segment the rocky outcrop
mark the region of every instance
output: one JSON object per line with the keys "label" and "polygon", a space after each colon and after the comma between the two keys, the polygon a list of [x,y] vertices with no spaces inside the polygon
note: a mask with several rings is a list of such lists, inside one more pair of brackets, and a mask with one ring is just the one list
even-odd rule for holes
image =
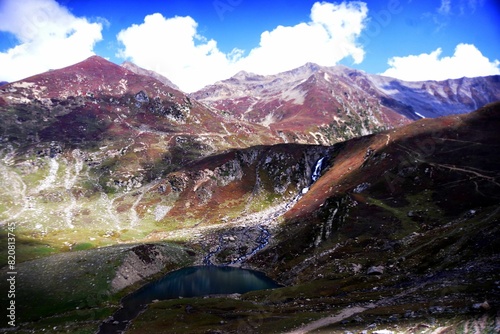
{"label": "rocky outcrop", "polygon": [[[219,223],[224,216],[239,217],[263,210],[268,207],[286,203],[310,185],[316,162],[322,157],[326,157],[332,153],[332,149],[322,146],[289,144],[291,145],[258,146],[247,149],[236,150],[204,159],[181,170],[169,174],[151,191],[161,195],[161,202],[159,206],[167,205],[171,208],[162,220],[166,222],[176,220],[183,220],[187,216],[210,224]],[[220,208],[224,208],[224,212],[220,212]]]}
{"label": "rocky outcrop", "polygon": [[116,292],[158,273],[164,270],[167,265],[178,262],[180,260],[170,254],[166,253],[164,248],[158,245],[148,244],[142,244],[126,250],[127,254],[124,258],[122,263],[116,271],[116,274],[111,283],[111,289]]}

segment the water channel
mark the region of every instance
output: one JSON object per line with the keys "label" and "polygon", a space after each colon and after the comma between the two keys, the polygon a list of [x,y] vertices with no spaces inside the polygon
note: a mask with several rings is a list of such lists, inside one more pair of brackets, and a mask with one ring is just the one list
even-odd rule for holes
{"label": "water channel", "polygon": [[[216,251],[209,252],[204,259],[204,266],[187,267],[170,273],[158,280],[148,284],[123,299],[121,308],[114,314],[112,318],[102,323],[97,334],[121,334],[135,317],[151,303],[156,300],[175,299],[181,297],[201,297],[209,295],[215,295],[239,293],[240,294],[257,290],[277,288],[281,286],[260,272],[227,266],[214,266],[210,259],[221,250],[224,243],[222,235],[219,239],[219,245]],[[264,223],[258,226],[261,232],[257,239],[258,246],[248,254],[241,257],[231,264],[242,262],[259,251],[267,245],[271,236]],[[309,187],[306,187],[289,203],[281,210],[268,217],[269,221],[275,219],[285,212],[297,202],[303,194],[308,193]],[[311,186],[321,175],[325,157],[321,157],[315,164],[314,170],[311,176]]]}

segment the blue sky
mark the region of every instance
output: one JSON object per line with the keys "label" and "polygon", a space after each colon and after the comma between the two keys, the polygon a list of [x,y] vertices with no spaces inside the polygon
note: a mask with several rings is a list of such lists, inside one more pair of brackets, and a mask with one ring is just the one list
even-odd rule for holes
{"label": "blue sky", "polygon": [[50,69],[63,67],[97,54],[119,64],[125,60],[130,60],[143,67],[154,70],[166,76],[188,93],[213,82],[227,78],[241,70],[263,74],[272,74],[298,67],[309,61],[326,66],[341,64],[371,73],[388,75],[405,80],[445,79],[455,77],[500,74],[500,6],[496,0],[439,0],[431,1],[403,0],[326,2],[283,0],[270,1],[230,0],[183,1],[173,0],[133,1],[97,0],[0,0],[0,80],[12,81]]}

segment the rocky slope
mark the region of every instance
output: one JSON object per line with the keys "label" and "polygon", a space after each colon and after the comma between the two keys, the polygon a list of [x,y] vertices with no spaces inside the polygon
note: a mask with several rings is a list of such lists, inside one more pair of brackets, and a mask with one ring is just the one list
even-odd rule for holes
{"label": "rocky slope", "polygon": [[263,76],[245,72],[241,72],[231,78],[206,87],[190,95],[225,114],[267,126],[288,141],[329,144],[404,124],[423,117],[436,117],[456,113],[470,112],[486,104],[500,99],[500,85],[499,76],[475,78],[466,78],[444,81],[406,82],[387,77],[371,75],[342,66],[324,67],[309,63],[302,67],[286,72],[268,76]]}
{"label": "rocky slope", "polygon": [[[499,104],[491,105],[471,114],[423,120],[398,128],[328,146],[310,143],[329,142],[324,134],[301,132],[299,125],[330,114],[300,111],[279,123],[258,124],[258,113],[228,115],[206,106],[149,76],[137,74],[96,56],[64,69],[52,71],[0,87],[0,214],[2,255],[7,252],[7,226],[15,226],[19,293],[17,297],[19,332],[94,333],[100,322],[112,314],[122,296],[161,273],[191,264],[228,264],[261,269],[288,287],[271,292],[252,293],[237,297],[157,303],[137,321],[131,331],[141,332],[146,328],[166,328],[171,331],[203,332],[220,327],[222,331],[281,332],[341,311],[348,306],[358,306],[353,324],[361,327],[376,323],[422,319],[460,315],[458,321],[498,310],[498,193],[498,140]],[[360,102],[372,109],[368,122],[405,119],[373,98],[363,98],[360,84],[350,89],[345,77],[337,84],[348,92],[343,101],[348,119],[363,117],[353,114]],[[314,80],[335,80],[317,69],[314,76],[300,87],[313,87]],[[330,100],[312,99],[316,106],[328,106]],[[287,123],[294,132],[274,131]],[[359,134],[381,129],[361,126]],[[1,272],[8,272],[4,255]],[[302,69],[290,74],[302,78]],[[309,144],[281,143],[285,140]],[[7,292],[4,279],[0,289]],[[345,136],[357,135],[355,129]]]}
{"label": "rocky slope", "polygon": [[[323,152],[327,156],[321,177],[285,213],[273,230],[269,245],[246,261],[243,265],[261,269],[288,287],[224,298],[176,300],[157,303],[134,321],[130,333],[138,333],[148,327],[158,333],[177,332],[204,333],[215,328],[224,333],[243,331],[257,333],[302,333],[317,330],[322,333],[340,333],[365,330],[370,333],[461,332],[498,332],[498,308],[500,304],[499,201],[500,158],[498,154],[500,106],[497,102],[471,114],[422,120],[404,127],[334,145],[332,150]],[[234,230],[227,229],[219,232],[226,244],[234,243]],[[226,253],[237,253],[237,247],[225,247]]]}
{"label": "rocky slope", "polygon": [[[322,328],[327,332],[342,333],[346,330],[387,330],[409,333],[419,330],[473,331],[477,326],[494,332],[500,296],[498,207],[500,158],[498,154],[500,106],[497,102],[471,114],[421,120],[401,128],[355,139],[329,147],[288,144],[236,150],[196,161],[137,191],[133,196],[116,196],[108,209],[119,217],[121,211],[134,204],[138,219],[134,234],[139,245],[68,252],[21,263],[19,269],[29,295],[19,295],[27,300],[38,289],[49,289],[47,283],[64,284],[65,275],[38,283],[30,276],[33,268],[44,268],[48,276],[61,269],[65,257],[82,257],[95,269],[85,272],[75,271],[74,284],[78,275],[91,277],[96,286],[71,286],[75,289],[88,291],[99,299],[90,301],[77,294],[40,296],[59,306],[51,309],[31,307],[30,317],[23,317],[22,330],[57,328],[50,331],[56,333],[70,330],[76,321],[83,321],[90,332],[115,309],[113,301],[149,274],[189,263],[212,263],[241,265],[261,270],[288,287],[271,291],[255,292],[239,296],[157,302],[131,324],[130,333],[145,331],[203,333],[215,328],[223,332],[246,331],[260,333],[302,332]],[[48,236],[26,233],[23,242],[48,247],[52,239]],[[127,241],[127,230],[117,230],[105,237],[112,243]],[[80,242],[69,246],[75,250],[94,247]],[[316,168],[321,157],[324,162],[321,169]],[[80,225],[74,229],[86,235]],[[65,238],[61,229],[55,235]]]}
{"label": "rocky slope", "polygon": [[[427,261],[444,268],[457,265],[454,261],[476,260],[481,255],[489,256],[494,248],[476,249],[473,253],[460,239],[476,238],[471,235],[463,235],[462,231],[466,229],[474,230],[485,238],[494,236],[497,232],[499,183],[500,159],[497,153],[499,135],[495,128],[500,119],[500,103],[495,103],[470,114],[422,120],[398,129],[356,139],[335,146],[334,154],[329,157],[329,167],[298,203],[285,214],[285,233],[294,236],[294,248],[298,241],[296,235],[304,236],[303,244],[297,248],[305,253],[320,254],[324,243],[327,249],[334,243],[339,247],[350,247],[350,262],[355,248],[365,255],[363,267],[365,271],[370,265],[382,265],[393,268],[399,260],[395,258],[392,266],[383,262],[381,255],[396,254],[401,257],[405,248],[416,257],[423,255],[410,249],[429,236],[443,240],[427,246],[442,248],[443,254],[438,258],[415,261],[414,265],[424,272],[430,267]],[[283,276],[283,280],[300,280],[301,274],[280,267],[279,274]],[[448,248],[460,247],[464,254],[446,258]],[[335,258],[335,253],[343,251],[332,249],[327,258]],[[314,276],[315,266],[308,266]],[[283,256],[287,257],[291,254],[284,251]],[[451,235],[437,237],[442,233]]]}
{"label": "rocky slope", "polygon": [[159,81],[165,85],[170,87],[176,90],[180,90],[178,86],[174,84],[174,83],[164,76],[161,75],[156,72],[145,69],[140,67],[135,64],[128,61],[126,61],[120,65],[122,66],[122,67],[135,73],[139,75],[142,75],[151,77]]}
{"label": "rocky slope", "polygon": [[[0,216],[2,221],[17,221],[22,228],[37,236],[43,236],[59,229],[72,231],[76,226],[93,232],[91,238],[87,235],[79,240],[93,241],[136,225],[139,220],[137,206],[142,198],[136,191],[145,192],[164,176],[191,162],[232,147],[247,147],[252,145],[275,143],[279,138],[271,136],[265,128],[244,122],[224,119],[194,100],[148,76],[138,75],[98,57],[92,57],[83,62],[60,70],[52,71],[3,86],[0,90],[0,173],[2,182]],[[77,241],[61,240],[58,244],[72,244]]]}

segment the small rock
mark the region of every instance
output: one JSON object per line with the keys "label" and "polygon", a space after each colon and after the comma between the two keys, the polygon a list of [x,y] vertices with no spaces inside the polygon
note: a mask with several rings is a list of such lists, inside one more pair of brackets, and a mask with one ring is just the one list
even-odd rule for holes
{"label": "small rock", "polygon": [[445,310],[445,308],[441,306],[433,306],[429,308],[429,312],[432,314],[439,314],[444,312]]}
{"label": "small rock", "polygon": [[478,310],[480,309],[485,310],[489,310],[491,307],[487,301],[482,302],[484,303],[477,303],[472,305],[473,309],[477,309]]}
{"label": "small rock", "polygon": [[465,218],[471,218],[475,216],[477,211],[476,210],[472,210],[473,209],[469,210],[465,215]]}
{"label": "small rock", "polygon": [[358,315],[353,318],[353,319],[356,323],[360,323],[364,321],[364,319],[360,316]]}
{"label": "small rock", "polygon": [[485,310],[489,310],[491,308],[488,302],[486,301],[481,304],[481,308]]}
{"label": "small rock", "polygon": [[362,267],[362,265],[361,264],[357,264],[353,263],[352,265],[352,269],[355,274],[359,273],[361,271]]}
{"label": "small rock", "polygon": [[370,275],[382,275],[384,272],[384,266],[373,266],[369,268],[368,267],[367,274]]}
{"label": "small rock", "polygon": [[392,322],[395,322],[399,320],[399,316],[396,314],[392,315],[391,315],[388,320]]}

